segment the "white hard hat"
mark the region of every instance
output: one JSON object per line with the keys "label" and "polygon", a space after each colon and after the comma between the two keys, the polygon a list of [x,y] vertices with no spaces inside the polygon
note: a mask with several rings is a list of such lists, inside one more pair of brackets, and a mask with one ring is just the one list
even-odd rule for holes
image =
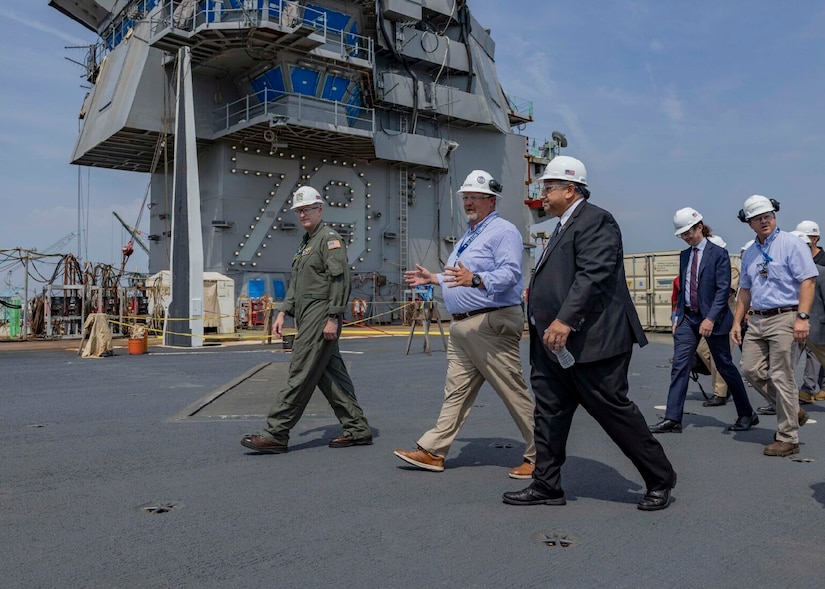
{"label": "white hard hat", "polygon": [[291,207],[291,210],[317,204],[323,205],[323,202],[319,193],[317,190],[309,186],[303,186],[293,193],[293,203]]}
{"label": "white hard hat", "polygon": [[721,237],[721,236],[716,235],[712,235],[707,238],[710,242],[711,242],[720,247],[725,248],[726,248],[727,244],[726,243]]}
{"label": "white hard hat", "polygon": [[482,170],[473,170],[466,178],[464,182],[457,192],[460,193],[483,193],[492,195],[500,198],[503,186],[487,172]]}
{"label": "white hard hat", "polygon": [[806,235],[811,236],[820,236],[820,230],[818,225],[816,222],[809,220],[804,220],[796,226],[796,231],[802,232]]}
{"label": "white hard hat", "polygon": [[761,214],[778,210],[778,202],[761,195],[752,195],[746,200],[740,213],[740,220],[746,222],[752,218]]}
{"label": "white hard hat", "polygon": [[687,207],[677,210],[674,215],[673,220],[675,231],[674,235],[679,236],[701,221],[702,221],[703,217],[699,212],[692,208]]}
{"label": "white hard hat", "polygon": [[751,239],[743,245],[740,251],[744,252],[746,250],[753,244],[755,240]]}
{"label": "white hard hat", "polygon": [[812,244],[811,243],[811,240],[805,232],[798,230],[794,230],[789,233],[798,237],[808,245]]}
{"label": "white hard hat", "polygon": [[555,157],[548,163],[538,181],[541,182],[548,180],[563,180],[572,182],[587,186],[587,173],[584,164],[579,160],[573,157],[560,155]]}

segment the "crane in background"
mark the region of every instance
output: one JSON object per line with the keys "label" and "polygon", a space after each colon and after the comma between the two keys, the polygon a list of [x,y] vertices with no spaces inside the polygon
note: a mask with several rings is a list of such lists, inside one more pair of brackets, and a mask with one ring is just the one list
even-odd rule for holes
{"label": "crane in background", "polygon": [[113,211],[113,215],[130,235],[132,239],[121,249],[125,255],[127,247],[131,249],[129,256],[133,251],[134,242],[145,251],[148,256],[149,252],[149,247],[140,239],[141,231],[130,225],[123,220],[117,212]]}
{"label": "crane in background", "polygon": [[[131,239],[121,248],[122,254],[122,259],[120,269],[115,282],[119,282],[129,258],[134,252],[134,243],[136,243],[149,255],[149,248],[138,236],[142,233],[137,228],[130,225],[123,220],[117,212],[113,211],[113,215],[121,224],[131,237]],[[138,220],[139,225],[142,210]]]}
{"label": "crane in background", "polygon": [[61,252],[64,247],[70,243],[73,239],[81,234],[80,232],[73,231],[64,236],[56,242],[41,251],[34,249],[32,250],[42,254],[55,254]]}

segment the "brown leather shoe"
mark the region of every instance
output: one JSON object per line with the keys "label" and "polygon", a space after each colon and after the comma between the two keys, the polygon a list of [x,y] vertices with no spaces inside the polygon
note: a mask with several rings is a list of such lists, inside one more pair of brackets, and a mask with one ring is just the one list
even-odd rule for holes
{"label": "brown leather shoe", "polygon": [[359,438],[355,438],[345,435],[341,435],[331,440],[327,445],[331,448],[339,448],[364,445],[373,445],[373,439],[371,435],[369,435]]}
{"label": "brown leather shoe", "polygon": [[815,396],[815,400],[818,401],[825,401],[825,389],[823,389],[818,392]]}
{"label": "brown leather shoe", "polygon": [[395,455],[406,462],[418,468],[435,472],[442,472],[444,469],[444,458],[435,455],[419,447],[419,448],[413,451],[407,451],[399,449],[394,451]]}
{"label": "brown leather shoe", "polygon": [[816,396],[812,393],[804,390],[800,390],[798,395],[800,404],[808,404],[812,403],[816,401]]}
{"label": "brown leather shoe", "polygon": [[258,452],[265,453],[282,454],[288,451],[288,446],[269,437],[257,434],[252,435],[245,435],[241,441],[242,446]]}
{"label": "brown leather shoe", "polygon": [[535,465],[527,460],[525,459],[521,465],[510,470],[508,474],[509,477],[515,479],[532,479],[532,476],[535,469]]}
{"label": "brown leather shoe", "polygon": [[798,421],[799,427],[801,427],[806,423],[807,423],[809,417],[808,413],[804,410],[800,409],[798,413]]}
{"label": "brown leather shoe", "polygon": [[776,441],[769,445],[765,446],[763,454],[767,456],[775,456],[784,457],[799,453],[799,443],[793,443],[780,441]]}

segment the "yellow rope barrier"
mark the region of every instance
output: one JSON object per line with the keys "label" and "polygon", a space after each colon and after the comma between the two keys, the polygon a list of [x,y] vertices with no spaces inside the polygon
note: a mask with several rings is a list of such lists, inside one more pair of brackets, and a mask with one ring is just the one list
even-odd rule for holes
{"label": "yellow rope barrier", "polygon": [[[131,327],[139,323],[151,334],[155,334],[157,338],[164,333],[162,329],[151,327],[150,323],[159,321],[176,322],[200,320],[206,320],[202,317],[180,317],[182,318],[172,317],[163,318],[146,315],[134,316],[134,321],[118,321],[112,316],[108,316],[108,323],[125,327]],[[399,312],[403,312],[411,303],[406,303],[381,313],[374,314],[355,321],[343,323],[342,328],[361,327],[374,330],[388,335],[392,334],[376,327],[366,324],[370,321]],[[261,340],[261,333],[242,336],[226,334],[208,334],[209,339],[222,339],[234,341]],[[192,333],[185,333],[166,330],[167,334],[192,337]],[[214,316],[210,315],[209,320],[231,317],[235,315],[224,315]],[[266,310],[273,311],[276,307],[273,301],[266,304]],[[297,335],[297,331],[290,333],[283,333],[282,336]],[[367,304],[375,305],[384,303],[372,302]]]}

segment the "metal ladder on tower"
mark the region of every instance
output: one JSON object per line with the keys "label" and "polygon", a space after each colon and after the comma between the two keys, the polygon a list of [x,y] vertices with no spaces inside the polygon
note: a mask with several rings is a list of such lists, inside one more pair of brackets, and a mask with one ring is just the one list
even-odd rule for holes
{"label": "metal ladder on tower", "polygon": [[[408,266],[408,217],[409,195],[409,185],[408,166],[403,163],[399,168],[399,267],[402,284],[404,280],[404,273]],[[406,116],[401,116],[399,129],[402,134],[408,132],[408,120]]]}
{"label": "metal ladder on tower", "polygon": [[402,164],[399,168],[399,264],[402,281],[403,279],[403,274],[406,270],[408,265],[408,218],[409,190],[408,167]]}

